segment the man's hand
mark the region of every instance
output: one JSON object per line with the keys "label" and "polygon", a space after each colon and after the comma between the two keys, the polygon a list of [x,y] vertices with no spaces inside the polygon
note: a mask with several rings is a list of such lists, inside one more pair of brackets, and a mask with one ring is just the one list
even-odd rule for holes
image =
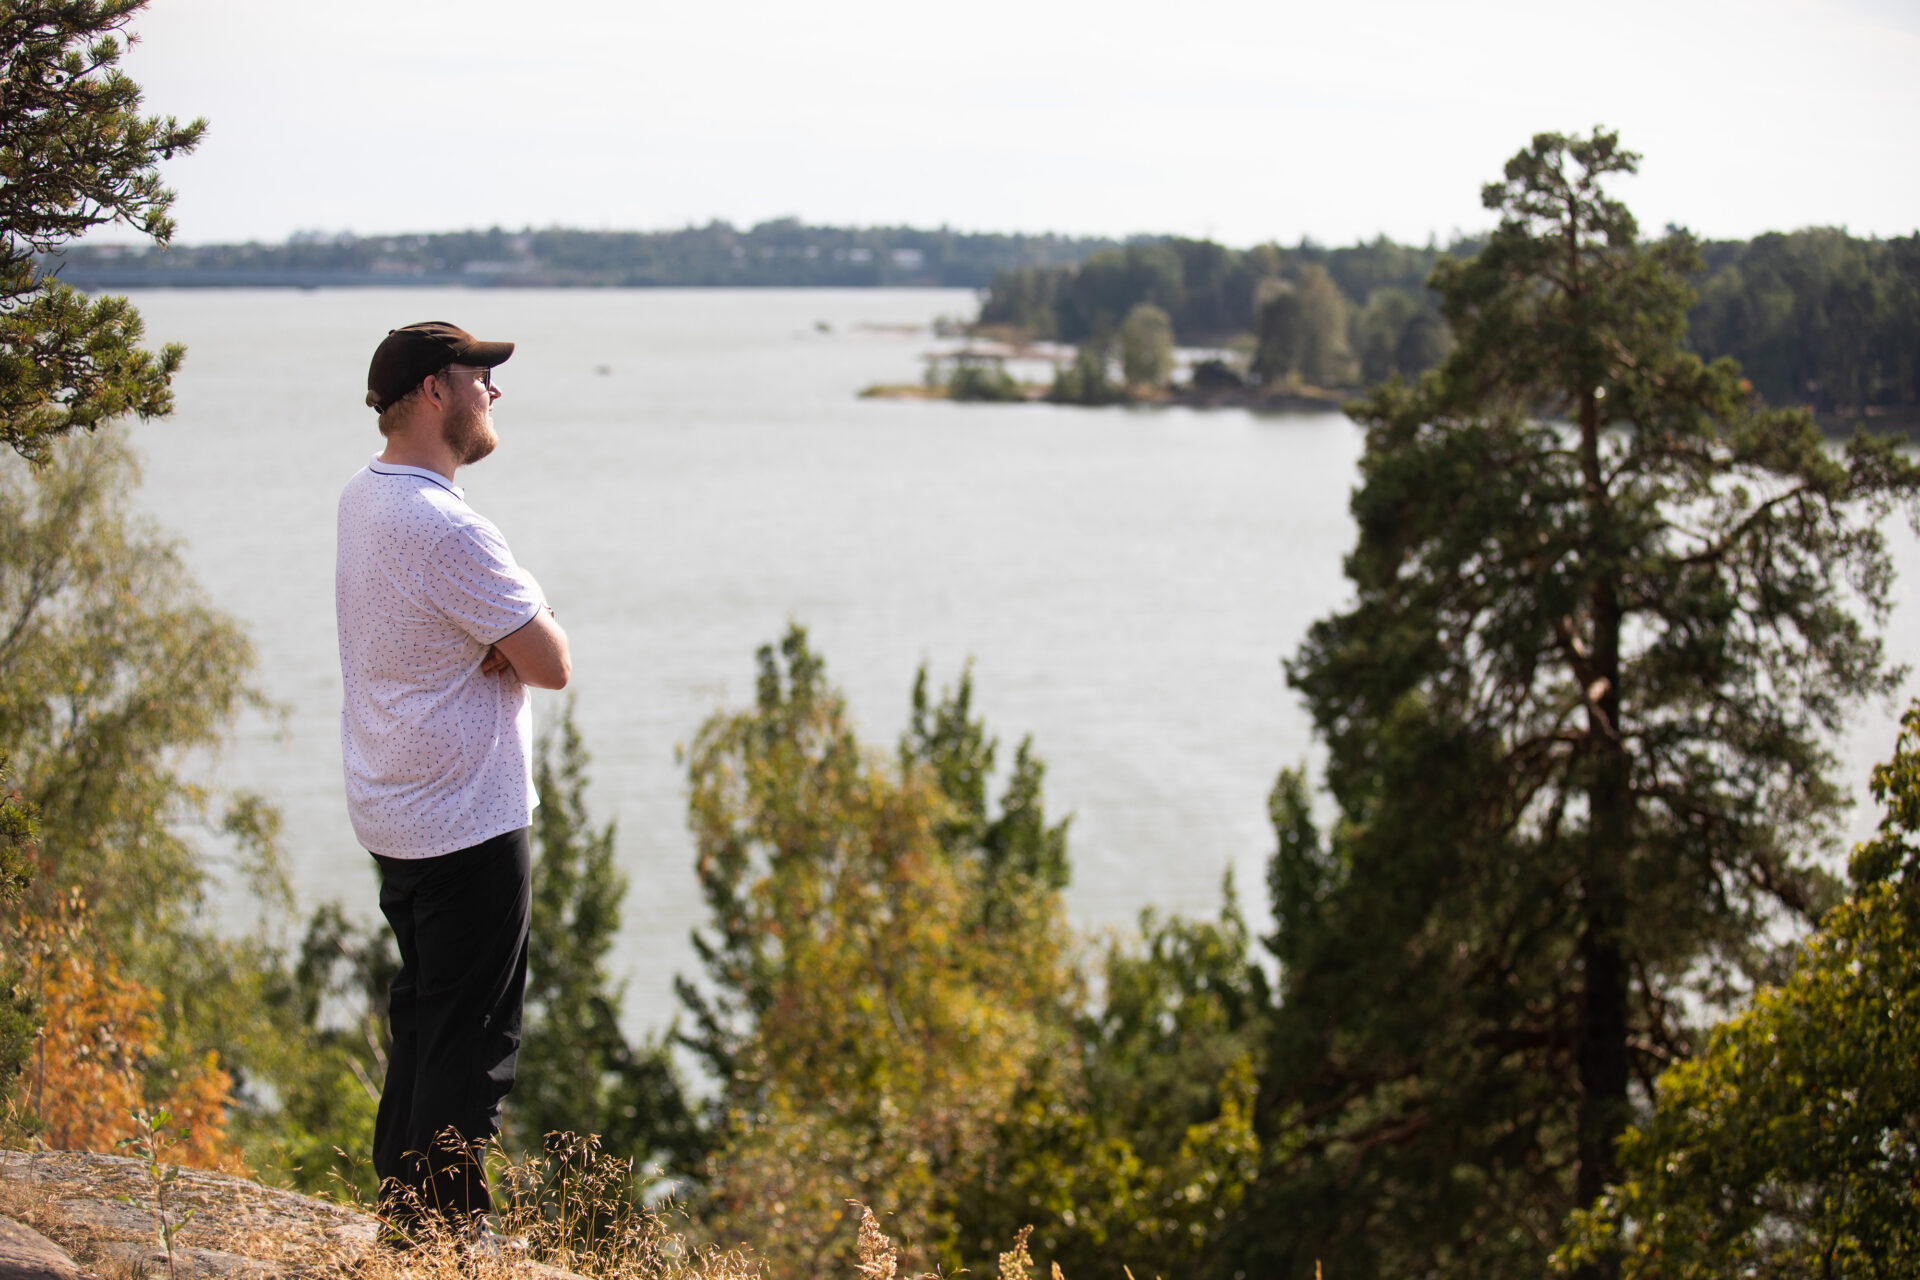
{"label": "man's hand", "polygon": [[512,671],[512,665],[505,655],[500,652],[497,645],[488,647],[480,667],[481,673],[490,676]]}

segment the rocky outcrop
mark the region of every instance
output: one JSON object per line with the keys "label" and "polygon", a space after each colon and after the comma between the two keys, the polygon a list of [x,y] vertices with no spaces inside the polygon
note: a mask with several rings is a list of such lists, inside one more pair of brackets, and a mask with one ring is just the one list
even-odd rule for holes
{"label": "rocky outcrop", "polygon": [[38,1231],[0,1215],[0,1280],[78,1280],[79,1270],[70,1256]]}
{"label": "rocky outcrop", "polygon": [[[131,1159],[81,1152],[0,1152],[0,1280],[129,1280],[168,1275],[153,1182],[144,1163]],[[167,1217],[174,1226],[173,1274],[180,1280],[259,1280],[348,1265],[375,1245],[378,1225],[372,1217],[329,1202],[216,1173],[185,1169],[166,1187]]]}

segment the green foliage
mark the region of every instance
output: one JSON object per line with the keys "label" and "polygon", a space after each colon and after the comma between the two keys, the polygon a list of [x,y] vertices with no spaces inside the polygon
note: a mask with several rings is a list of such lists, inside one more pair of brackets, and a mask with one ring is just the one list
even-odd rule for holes
{"label": "green foliage", "polygon": [[1627,1132],[1620,1146],[1624,1180],[1576,1220],[1562,1266],[1613,1262],[1629,1280],[1823,1276],[1861,1278],[1913,1274],[1920,1262],[1920,1003],[1920,704],[1906,713],[1892,761],[1874,769],[1873,792],[1886,809],[1877,837],[1856,850],[1852,865],[1854,891],[1801,946],[1788,981],[1757,991],[1749,1009],[1716,1027],[1704,1054],[1661,1075],[1652,1117]]}
{"label": "green foliage", "polygon": [[996,402],[1017,402],[1025,399],[1024,391],[1006,370],[1004,360],[957,357],[945,387],[948,398],[958,401]]}
{"label": "green foliage", "polygon": [[1260,1142],[1253,1129],[1255,1079],[1270,1001],[1265,976],[1248,958],[1248,938],[1229,885],[1218,924],[1142,915],[1138,946],[1109,945],[1101,973],[1102,1006],[1075,1020],[1072,1053],[1033,1073],[993,1136],[994,1155],[963,1194],[962,1237],[984,1252],[1032,1223],[1040,1255],[1072,1274],[1110,1273],[1123,1264],[1141,1275],[1192,1275],[1207,1260],[1260,1167]]}
{"label": "green foliage", "polygon": [[1354,343],[1359,361],[1361,382],[1366,385],[1383,381],[1397,370],[1397,348],[1413,320],[1420,312],[1420,302],[1406,291],[1389,287],[1376,290],[1353,321]]}
{"label": "green foliage", "polygon": [[1055,307],[1061,284],[1071,276],[1072,267],[1047,268],[1024,266],[995,271],[988,295],[982,304],[978,322],[981,326],[1006,326],[1037,338],[1054,338],[1060,336],[1060,326]]}
{"label": "green foliage", "polygon": [[1318,387],[1332,387],[1350,384],[1354,372],[1348,343],[1349,305],[1325,267],[1315,263],[1302,268],[1297,282],[1282,284],[1261,308],[1255,335],[1257,346],[1251,371],[1264,386],[1302,383]]}
{"label": "green foliage", "polygon": [[1029,898],[1065,889],[1070,875],[1067,841],[1068,819],[1052,825],[1046,823],[1043,793],[1045,766],[1033,753],[1030,737],[1019,742],[997,815],[990,814],[986,784],[995,767],[999,744],[972,715],[973,686],[970,663],[955,686],[936,704],[929,702],[925,667],[917,673],[911,696],[909,726],[899,745],[900,771],[929,770],[949,808],[937,826],[938,841],[951,855],[968,861],[978,890],[975,900],[982,925],[991,926],[1014,919]]}
{"label": "green foliage", "polygon": [[1155,390],[1165,387],[1173,368],[1173,333],[1170,321],[1165,311],[1150,303],[1137,303],[1127,314],[1118,331],[1118,339],[1123,380],[1127,386]]}
{"label": "green foliage", "polygon": [[[224,1057],[247,1068],[234,1128],[250,1163],[266,1177],[312,1193],[338,1193],[344,1186],[370,1202],[377,1188],[365,1153],[371,1150],[374,1119],[389,1046],[384,1007],[388,987],[400,964],[385,923],[356,926],[334,902],[314,910],[295,952],[290,955],[262,947],[252,954],[256,983],[235,994],[232,983],[222,984],[224,998],[250,1021],[228,1040]],[[252,1086],[257,1081],[269,1082],[271,1101]]]}
{"label": "green foliage", "polygon": [[1150,304],[1166,312],[1178,341],[1187,345],[1222,344],[1257,329],[1260,307],[1283,282],[1299,283],[1308,267],[1324,271],[1352,309],[1358,307],[1379,289],[1390,287],[1424,298],[1424,282],[1440,251],[1399,246],[1384,239],[1331,251],[1305,242],[1291,250],[1268,244],[1237,251],[1212,242],[1170,237],[1092,253],[1079,264],[1004,269],[995,274],[978,322],[985,326],[1006,326],[1036,337],[1079,343],[1113,332],[1135,305]]}
{"label": "green foliage", "polygon": [[1111,369],[1112,360],[1110,340],[1097,338],[1078,347],[1071,363],[1056,366],[1055,378],[1046,398],[1051,402],[1095,406],[1119,403],[1126,399],[1125,386],[1113,377]]}
{"label": "green foliage", "polygon": [[[1099,983],[1089,983],[1071,964],[1058,895],[1068,874],[1065,825],[1045,820],[1042,765],[1022,741],[996,805],[988,797],[999,746],[974,715],[971,672],[935,700],[921,672],[895,760],[886,763],[863,751],[802,630],[763,651],[755,708],[708,721],[691,752],[692,823],[713,926],[695,938],[709,969],[706,990],[682,986],[698,1030],[689,1040],[720,1076],[723,1122],[705,1174],[705,1219],[719,1242],[754,1241],[776,1274],[817,1274],[848,1251],[844,1201],[858,1198],[885,1214],[917,1264],[978,1267],[1029,1223],[1053,1261],[1110,1273],[1126,1263],[1168,1275],[1191,1269],[1216,1240],[1259,1165],[1252,1104],[1268,993],[1231,900],[1218,925],[1144,919],[1140,947],[1110,947]],[[1100,1005],[1087,1007],[1089,985],[1104,992]]]}
{"label": "green foliage", "polygon": [[1387,286],[1374,290],[1362,308],[1355,312],[1351,323],[1352,345],[1358,357],[1360,383],[1369,386],[1395,375],[1411,380],[1444,359],[1450,338],[1445,323],[1431,304],[1402,288]]}
{"label": "green foliage", "polygon": [[20,901],[32,881],[34,869],[32,855],[37,839],[36,809],[14,789],[15,774],[9,755],[0,749],[0,908],[11,906]]}
{"label": "green foliage", "polygon": [[76,889],[90,903],[103,942],[157,984],[164,973],[142,969],[141,951],[178,926],[201,892],[204,874],[199,854],[180,834],[183,821],[204,812],[209,794],[184,772],[183,753],[214,748],[241,707],[262,704],[249,682],[253,650],[235,622],[207,606],[171,546],[128,508],[137,466],[121,432],[107,430],[51,448],[45,464],[0,464],[0,468],[0,733],[20,774],[20,793],[42,816],[36,881],[28,896],[36,910]]}
{"label": "green foliage", "polygon": [[1037,1078],[1014,1099],[1008,1119],[995,1131],[991,1181],[965,1200],[962,1230],[983,1255],[1010,1223],[1037,1223],[1033,1242],[1043,1258],[1069,1273],[1110,1274],[1123,1267],[1154,1275],[1190,1274],[1202,1269],[1260,1167],[1260,1142],[1254,1130],[1255,1079],[1247,1058],[1234,1059],[1217,1079],[1196,1081],[1217,1101],[1212,1117],[1187,1127],[1175,1148],[1150,1159],[1122,1134],[1115,1122],[1093,1110],[1077,1080]]}
{"label": "green foliage", "polygon": [[1307,384],[1311,386],[1344,386],[1352,381],[1354,361],[1348,350],[1348,304],[1325,267],[1311,262],[1300,270],[1299,282],[1281,282],[1261,306],[1258,327],[1254,333],[1254,377],[1263,386]]}
{"label": "green foliage", "polygon": [[[130,1113],[136,1127],[136,1135],[118,1144],[129,1149],[142,1168],[153,1194],[152,1212],[170,1280],[177,1278],[176,1239],[179,1231],[196,1214],[196,1209],[169,1209],[167,1195],[179,1179],[180,1166],[166,1163],[165,1157],[171,1147],[189,1136],[186,1127],[174,1127],[172,1115],[165,1107],[153,1112],[137,1108]],[[121,1201],[132,1203],[132,1197],[122,1196]]]}
{"label": "green foliage", "polygon": [[888,1214],[916,1257],[956,1259],[955,1190],[989,1149],[991,1124],[1029,1068],[1061,1039],[1056,1011],[1067,995],[1056,884],[1064,868],[1060,837],[1039,808],[1040,769],[1029,755],[1015,770],[1022,798],[993,815],[984,800],[995,745],[965,712],[970,686],[929,709],[923,692],[896,769],[861,749],[803,631],[795,627],[776,649],[763,647],[755,707],[708,721],[688,757],[697,867],[713,925],[694,939],[707,968],[708,990],[681,985],[696,1024],[689,1043],[716,1069],[725,1119],[706,1183],[709,1227],[724,1241],[754,1240],[777,1273],[816,1273],[851,1244],[834,1227],[851,1197]]}
{"label": "green foliage", "polygon": [[160,183],[156,165],[197,146],[205,125],[139,115],[140,90],[117,66],[127,26],[146,0],[16,0],[0,8],[0,58],[6,67],[7,110],[0,114],[0,371],[0,440],[25,456],[44,460],[50,441],[74,429],[90,430],[123,414],[162,416],[171,409],[170,381],[184,352],[176,345],[155,354],[138,349],[142,328],[137,314],[122,298],[91,300],[50,278],[36,278],[35,256],[50,252],[88,229],[110,221],[124,221],[164,245],[174,229],[167,212],[173,197]]}
{"label": "green foliage", "polygon": [[1296,360],[1291,370],[1311,386],[1344,386],[1352,380],[1351,361],[1347,337],[1350,306],[1327,271],[1315,264],[1302,269],[1299,281],[1300,322]]}
{"label": "green foliage", "polygon": [[30,1061],[41,1026],[41,1009],[21,970],[10,964],[5,970],[0,970],[0,1119],[10,1121],[14,1118],[7,1114],[6,1105],[12,1098],[15,1083],[21,1076],[23,1067]]}
{"label": "green foliage", "polygon": [[1346,563],[1356,605],[1315,625],[1288,668],[1328,749],[1327,782],[1339,818],[1324,840],[1313,826],[1302,780],[1284,775],[1273,799],[1279,845],[1271,874],[1282,977],[1263,1103],[1286,1148],[1251,1198],[1234,1263],[1267,1274],[1423,1274],[1538,1275],[1563,1216],[1616,1178],[1613,1150],[1638,1090],[1695,1044],[1688,1016],[1780,971],[1765,930],[1783,911],[1811,918],[1831,901],[1827,880],[1804,854],[1830,839],[1839,799],[1827,746],[1855,699],[1893,687],[1869,622],[1886,610],[1891,572],[1879,520],[1920,491],[1920,472],[1890,445],[1862,437],[1831,451],[1807,415],[1756,409],[1730,361],[1706,365],[1684,347],[1694,246],[1682,233],[1648,245],[1606,184],[1636,162],[1603,130],[1589,137],[1537,136],[1484,195],[1503,221],[1477,258],[1442,262],[1432,277],[1458,344],[1416,387],[1391,381],[1351,409],[1369,433],[1354,505],[1360,541]]}
{"label": "green foliage", "polygon": [[505,1140],[523,1151],[541,1150],[548,1134],[597,1135],[607,1152],[646,1164],[663,1161],[677,1171],[694,1172],[702,1155],[702,1138],[686,1101],[666,1041],[630,1044],[618,1024],[625,986],[610,979],[605,963],[618,931],[627,879],[614,862],[614,825],[593,827],[584,802],[589,758],[573,720],[571,700],[560,722],[537,748],[534,782],[543,802],[536,812],[531,947],[524,1027],[516,1083],[507,1105]]}
{"label": "green foliage", "polygon": [[1178,305],[1183,292],[1183,265],[1180,255],[1165,244],[1131,244],[1124,249],[1097,252],[1080,264],[1066,284],[1060,310],[1065,336],[1097,337],[1114,333],[1134,307],[1144,304],[1166,310]]}
{"label": "green foliage", "polygon": [[1191,1127],[1215,1116],[1221,1103],[1217,1084],[1240,1062],[1259,1062],[1272,998],[1267,977],[1251,958],[1249,938],[1229,876],[1218,922],[1163,919],[1150,909],[1142,913],[1138,949],[1111,944],[1103,968],[1104,1005],[1083,1030],[1092,1047],[1088,1062],[1089,1093],[1095,1108],[1141,1151],[1155,1158],[1175,1151]]}
{"label": "green foliage", "polygon": [[1777,405],[1807,404],[1826,414],[1920,405],[1920,234],[1883,241],[1855,238],[1838,229],[1812,228],[1784,234],[1770,233],[1747,241],[1703,246],[1709,270],[1690,315],[1692,345],[1703,354],[1734,356],[1761,395]]}
{"label": "green foliage", "polygon": [[[37,833],[36,813],[12,788],[14,779],[10,758],[0,750],[0,912],[8,911],[20,902],[32,880],[34,867],[31,857]],[[8,1099],[13,1081],[30,1054],[39,1029],[39,1005],[14,957],[0,959],[0,1105]]]}
{"label": "green foliage", "polygon": [[1292,284],[1283,282],[1269,291],[1258,316],[1254,353],[1249,371],[1257,384],[1268,387],[1284,385],[1297,374],[1303,348],[1305,323],[1303,303],[1298,291]]}

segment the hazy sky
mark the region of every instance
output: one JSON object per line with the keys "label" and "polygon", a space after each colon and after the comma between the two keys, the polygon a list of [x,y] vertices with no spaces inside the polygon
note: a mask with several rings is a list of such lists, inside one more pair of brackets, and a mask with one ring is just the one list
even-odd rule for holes
{"label": "hazy sky", "polygon": [[1412,0],[1189,0],[1188,4],[995,0],[933,6],[861,0],[742,0],[729,4],[498,0],[153,0],[128,64],[156,111],[211,120],[202,150],[169,166],[183,242],[282,237],[299,228],[372,232],[534,225],[653,229],[721,218],[743,225],[788,213],[816,222],[1114,233],[1167,231],[1222,239],[1345,242],[1380,232],[1408,241],[1486,225],[1478,190],[1535,131],[1612,125],[1646,161],[1623,193],[1649,230],[1674,221],[1714,237],[1826,223],[1886,236],[1920,226],[1920,0]]}

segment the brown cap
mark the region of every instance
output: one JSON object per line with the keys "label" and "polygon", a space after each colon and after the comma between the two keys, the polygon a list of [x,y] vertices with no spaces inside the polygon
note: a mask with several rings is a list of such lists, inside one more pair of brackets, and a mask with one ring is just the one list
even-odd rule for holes
{"label": "brown cap", "polygon": [[390,331],[376,349],[369,368],[366,404],[382,412],[419,385],[424,379],[454,362],[489,369],[505,362],[515,350],[513,342],[479,341],[466,331],[444,321],[418,322]]}

